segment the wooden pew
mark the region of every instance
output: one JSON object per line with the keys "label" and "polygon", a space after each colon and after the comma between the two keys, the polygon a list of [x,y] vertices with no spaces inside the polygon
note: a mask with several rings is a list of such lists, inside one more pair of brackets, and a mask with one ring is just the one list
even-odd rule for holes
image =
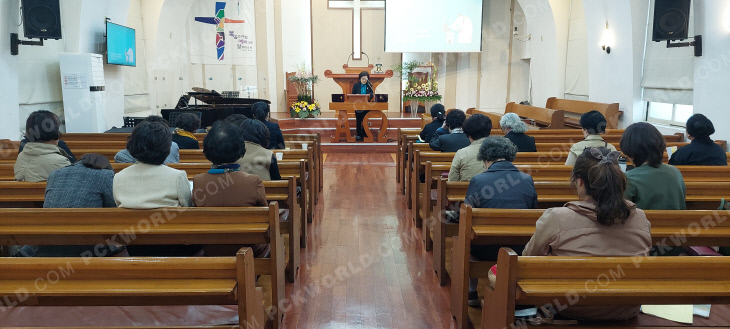
{"label": "wooden pew", "polygon": [[501,133],[501,130],[500,121],[503,115],[503,114],[496,113],[478,110],[476,109],[469,109],[468,111],[467,109],[467,114],[472,115],[477,114],[481,114],[486,116],[489,117],[492,123],[493,130],[492,133],[495,133],[494,129],[495,130],[499,130]]}
{"label": "wooden pew", "polygon": [[[520,257],[512,249],[504,248],[499,253],[497,265],[499,269],[494,289],[486,288],[482,316],[482,329],[502,329],[514,326],[515,305],[558,305],[582,305],[703,304],[730,304],[730,285],[726,273],[730,272],[730,259],[723,257],[665,257],[649,258],[627,257]],[[590,328],[636,328],[604,321],[603,323],[594,323]],[[603,275],[608,277],[607,285],[596,283]],[[560,328],[588,328],[587,326],[564,326]],[[557,285],[544,284],[545,282],[561,282]],[[549,324],[548,328],[558,328]]]}
{"label": "wooden pew", "polygon": [[[457,211],[466,198],[469,182],[450,182],[445,179],[439,179],[437,185],[437,195],[431,217],[424,222],[424,226],[428,226],[433,235],[433,262],[434,270],[437,274],[441,285],[445,285],[447,277],[445,261],[447,251],[445,246],[447,237],[453,237],[458,235],[458,224],[446,222],[445,214],[446,210]],[[686,182],[687,192],[686,200],[688,209],[716,209],[720,200],[730,194],[730,182],[707,182],[700,181],[696,182]],[[569,180],[563,181],[550,181],[544,182],[536,181],[535,186],[538,196],[538,207],[542,209],[561,206],[566,202],[579,200],[571,188]],[[429,237],[424,233],[425,239]]]}
{"label": "wooden pew", "polygon": [[[459,239],[455,242],[452,261],[452,314],[456,317],[458,328],[466,328],[468,322],[467,305],[468,279],[486,277],[488,270],[495,262],[470,261],[470,246],[475,245],[517,245],[526,244],[534,233],[536,221],[545,210],[487,209],[473,209],[469,206],[462,205],[460,214]],[[653,244],[661,246],[724,245],[730,244],[730,221],[725,220],[729,213],[725,211],[719,213],[717,210],[697,211],[684,211],[646,210],[646,215],[651,224]],[[673,278],[678,279],[682,278],[676,268],[671,271],[666,271],[666,275],[678,275]],[[668,285],[663,281],[665,289],[683,289],[683,285]],[[694,279],[706,276],[696,274],[706,272],[695,268]],[[678,238],[677,234],[685,234],[684,238]],[[647,259],[643,261],[642,265],[648,265]],[[717,216],[723,216],[723,220],[718,220]],[[690,230],[698,234],[686,233]],[[585,279],[581,282],[585,286]],[[505,308],[503,303],[500,307]]]}
{"label": "wooden pew", "polygon": [[[317,191],[321,192],[323,189],[323,165],[324,157],[321,146],[321,134],[283,134],[287,146],[294,149],[301,148],[301,144],[306,143],[313,146],[313,150],[314,166],[316,174],[316,179],[318,187]],[[317,193],[316,201],[318,202],[319,198]]]}
{"label": "wooden pew", "polygon": [[[182,244],[271,244],[271,258],[254,259],[255,275],[272,275],[272,306],[284,300],[284,244],[280,234],[278,205],[273,202],[267,207],[235,208],[164,208],[149,210],[135,210],[115,208],[85,209],[0,209],[0,245],[94,245],[98,244],[139,245]],[[282,313],[278,308],[271,308],[270,313],[275,328],[280,328]],[[190,287],[193,283],[167,285],[162,282],[151,284],[149,288],[160,287]],[[191,300],[168,293],[168,297],[179,298],[181,305],[190,305]],[[209,302],[205,297],[192,295],[195,304]],[[207,258],[189,258],[191,262],[205,264]],[[52,295],[39,295],[48,299],[48,305],[54,305]],[[131,301],[139,297],[140,291],[129,295]],[[96,298],[85,298],[83,302],[94,303]],[[33,257],[28,262],[28,268],[33,269]],[[106,275],[120,279],[117,275],[104,271]],[[145,262],[153,265],[157,262],[153,258]],[[83,286],[68,287],[70,292]],[[15,271],[2,271],[6,276]],[[223,294],[224,290],[216,289],[217,294]],[[234,293],[233,288],[224,293]],[[110,296],[117,297],[114,293],[108,292]],[[105,258],[94,261],[104,262]],[[232,288],[236,282],[230,282]],[[123,275],[127,272],[117,272]]]}
{"label": "wooden pew", "polygon": [[[243,248],[233,257],[162,258],[156,257],[84,258],[0,258],[0,294],[8,296],[6,300],[21,306],[140,306],[163,305],[238,305],[239,327],[262,329],[269,326],[279,327],[279,321],[269,321],[264,310],[261,289],[256,287],[256,275],[259,263],[255,265],[252,248]],[[60,280],[53,285],[42,281],[50,273],[59,274]],[[30,295],[26,297],[18,292],[25,292]]]}
{"label": "wooden pew", "polygon": [[574,114],[576,117],[565,116],[565,123],[567,127],[581,128],[579,123],[580,115],[594,110],[602,113],[607,120],[606,128],[613,129],[618,128],[619,118],[623,112],[619,110],[619,104],[617,103],[608,104],[584,101],[563,99],[559,99],[555,97],[552,97],[547,99],[546,108],[556,110],[563,110],[567,114]]}
{"label": "wooden pew", "polygon": [[405,164],[405,157],[404,155],[407,150],[408,143],[407,138],[414,142],[417,141],[420,134],[421,129],[407,128],[398,128],[396,137],[397,141],[396,164],[396,180],[404,194],[405,192],[404,186]]}
{"label": "wooden pew", "polygon": [[537,126],[547,129],[564,129],[564,111],[548,109],[525,105],[522,105],[512,102],[506,105],[505,113],[515,113],[524,118],[528,118],[534,120]]}
{"label": "wooden pew", "polygon": [[[300,266],[300,260],[301,248],[305,247],[306,240],[304,238],[306,227],[306,220],[302,215],[301,198],[297,198],[296,188],[297,184],[294,177],[290,176],[287,180],[277,181],[264,181],[264,185],[268,202],[277,202],[280,208],[289,210],[280,217],[280,234],[288,234],[289,244],[288,252],[289,256],[285,272],[288,282],[294,282],[297,270]],[[43,208],[46,186],[45,182],[34,183],[26,182],[0,181],[0,208]],[[298,206],[297,199],[300,202]]]}

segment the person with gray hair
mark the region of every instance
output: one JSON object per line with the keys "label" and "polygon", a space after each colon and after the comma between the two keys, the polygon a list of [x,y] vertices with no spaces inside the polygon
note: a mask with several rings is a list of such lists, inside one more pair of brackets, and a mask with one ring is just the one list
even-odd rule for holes
{"label": "person with gray hair", "polygon": [[[483,140],[477,158],[484,163],[487,170],[471,179],[465,199],[465,203],[475,208],[520,209],[537,209],[537,194],[532,177],[525,173],[520,172],[512,163],[516,157],[517,146],[505,137],[488,137]],[[514,246],[473,246],[471,250],[472,257],[482,261],[496,261],[500,247],[510,247],[519,254],[525,246],[516,245]],[[477,279],[470,279],[469,286],[469,305],[475,307],[480,305],[477,290]]]}
{"label": "person with gray hair", "polygon": [[500,120],[500,125],[502,130],[505,134],[505,137],[514,143],[517,147],[519,152],[537,152],[534,137],[525,134],[529,129],[526,123],[522,121],[518,115],[514,113],[506,113]]}

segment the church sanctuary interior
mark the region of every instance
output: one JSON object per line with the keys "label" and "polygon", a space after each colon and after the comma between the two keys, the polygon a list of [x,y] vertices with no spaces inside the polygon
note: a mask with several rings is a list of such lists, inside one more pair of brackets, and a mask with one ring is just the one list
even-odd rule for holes
{"label": "church sanctuary interior", "polygon": [[730,328],[730,257],[730,123],[730,0],[0,0],[0,328],[438,329]]}

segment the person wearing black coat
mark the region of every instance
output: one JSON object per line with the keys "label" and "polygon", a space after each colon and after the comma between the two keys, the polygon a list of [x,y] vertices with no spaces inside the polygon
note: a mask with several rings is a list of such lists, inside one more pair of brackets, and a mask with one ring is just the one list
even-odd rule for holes
{"label": "person wearing black coat", "polygon": [[433,136],[437,129],[443,126],[445,119],[445,107],[441,104],[435,104],[430,108],[431,117],[433,121],[430,123],[426,124],[420,133],[420,139],[426,143],[430,143]]}
{"label": "person wearing black coat", "polygon": [[713,141],[710,137],[715,131],[714,126],[708,118],[701,114],[695,114],[687,120],[686,127],[687,136],[691,143],[678,149],[672,155],[669,161],[669,165],[689,165],[712,166],[727,166],[727,157],[724,149]]}
{"label": "person wearing black coat", "polygon": [[[366,71],[364,71],[359,74],[360,81],[355,83],[352,90],[352,94],[366,94],[370,95],[369,100],[371,103],[374,99],[374,92],[373,87],[369,80],[369,73]],[[356,140],[362,140],[366,136],[365,129],[363,126],[363,120],[369,111],[356,111],[356,122],[357,126],[356,133]]]}
{"label": "person wearing black coat", "polygon": [[444,127],[438,128],[434,134],[429,144],[430,148],[435,151],[448,152],[455,152],[472,144],[468,136],[463,131],[462,127],[466,117],[465,113],[457,108],[449,112],[446,116]]}
{"label": "person wearing black coat", "polygon": [[522,121],[516,113],[506,113],[500,120],[500,124],[501,130],[505,133],[505,137],[517,146],[519,152],[537,152],[536,147],[535,138],[524,133],[528,131],[527,124]]}
{"label": "person wearing black coat", "polygon": [[258,102],[252,105],[252,112],[255,119],[261,121],[268,128],[269,132],[269,144],[265,146],[268,149],[285,149],[285,143],[282,132],[278,124],[268,121],[270,112],[269,105],[263,102]]}

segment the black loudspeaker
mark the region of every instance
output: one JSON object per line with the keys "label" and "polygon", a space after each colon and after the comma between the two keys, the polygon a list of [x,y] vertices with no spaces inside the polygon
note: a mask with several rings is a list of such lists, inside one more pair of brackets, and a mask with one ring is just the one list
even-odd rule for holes
{"label": "black loudspeaker", "polygon": [[688,39],[690,10],[691,6],[691,0],[656,0],[654,11],[654,23],[652,41],[680,40]]}
{"label": "black loudspeaker", "polygon": [[22,0],[22,11],[24,31],[26,38],[55,39],[62,39],[62,34],[61,21],[59,0]]}

